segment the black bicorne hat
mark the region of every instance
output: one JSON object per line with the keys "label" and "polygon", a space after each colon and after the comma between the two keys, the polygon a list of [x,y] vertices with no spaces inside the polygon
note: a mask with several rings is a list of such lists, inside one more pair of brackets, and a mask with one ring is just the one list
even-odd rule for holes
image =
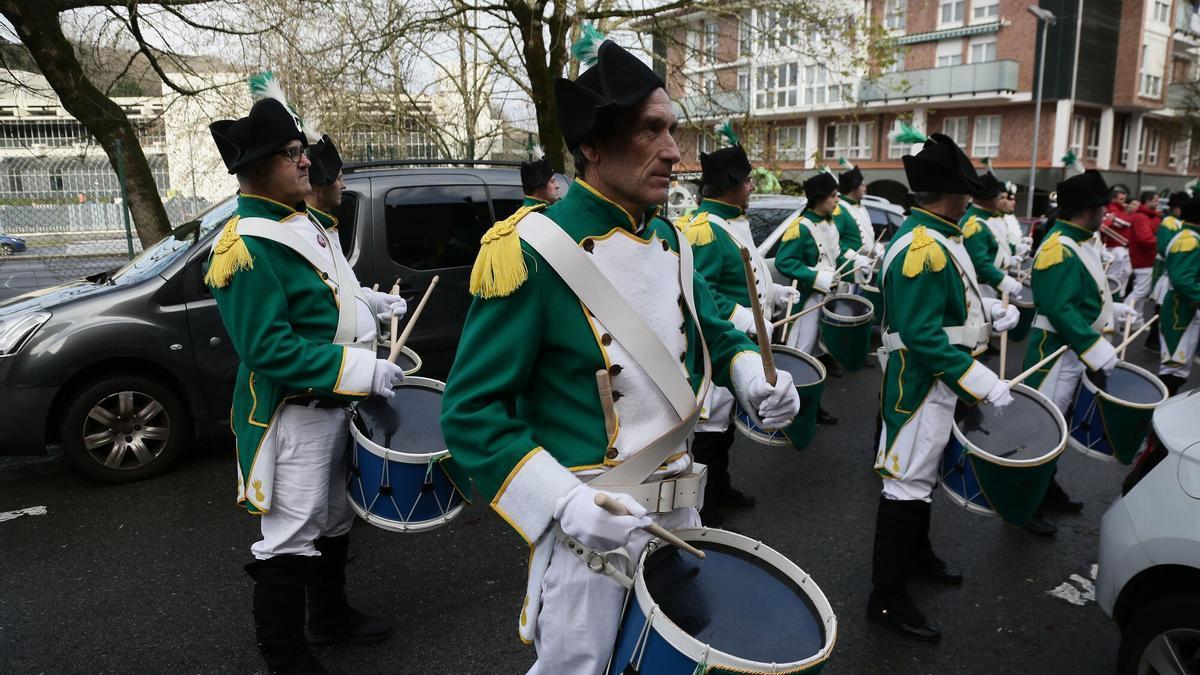
{"label": "black bicorne hat", "polygon": [[979,175],[979,179],[982,184],[982,189],[977,192],[973,192],[971,196],[977,199],[989,200],[997,197],[1006,191],[1006,185],[1001,181],[991,172],[985,172]]}
{"label": "black bicorne hat", "polygon": [[233,174],[257,160],[276,152],[285,144],[292,140],[299,140],[303,146],[308,147],[302,121],[277,99],[267,98],[255,102],[247,116],[236,120],[219,120],[208,126],[229,173]]}
{"label": "black bicorne hat", "polygon": [[1188,223],[1196,224],[1200,224],[1200,197],[1190,197],[1179,205],[1181,212],[1181,218]]}
{"label": "black bicorne hat", "polygon": [[805,180],[803,186],[809,209],[817,201],[830,195],[837,191],[838,187],[838,179],[831,173],[823,171]]}
{"label": "black bicorne hat", "polygon": [[328,185],[334,183],[342,172],[343,161],[336,147],[328,135],[321,135],[321,140],[310,147],[308,154],[311,164],[309,172],[310,183],[317,185]]}
{"label": "black bicorne hat", "polygon": [[554,171],[547,158],[543,157],[537,160],[522,162],[520,168],[521,183],[525,194],[531,194],[536,190],[544,186],[554,175]]}
{"label": "black bicorne hat", "polygon": [[1073,213],[1082,209],[1107,205],[1110,200],[1109,186],[1105,182],[1099,171],[1092,169],[1058,183],[1056,187],[1057,195],[1057,203],[1060,210]]}
{"label": "black bicorne hat", "polygon": [[751,173],[752,167],[747,155],[741,145],[734,145],[729,147],[722,148],[711,153],[700,153],[700,161],[702,169],[701,181],[705,186],[721,191],[729,189],[743,182]]}
{"label": "black bicorne hat", "polygon": [[840,192],[847,193],[857,188],[864,182],[864,178],[860,169],[856,166],[838,175],[838,188]]}
{"label": "black bicorne hat", "polygon": [[1190,195],[1186,192],[1180,191],[1170,194],[1168,201],[1168,208],[1173,208],[1180,207],[1186,201],[1190,199]]}
{"label": "black bicorne hat", "polygon": [[914,192],[922,192],[960,194],[972,194],[981,190],[983,186],[976,171],[968,157],[950,137],[939,133],[930,135],[920,151],[915,155],[904,155],[902,159],[910,189]]}
{"label": "black bicorne hat", "polygon": [[556,79],[555,85],[558,119],[568,148],[574,150],[591,136],[604,136],[610,132],[614,120],[619,110],[633,108],[658,88],[665,88],[662,79],[637,57],[610,40],[604,40],[596,51],[596,63],[573,81],[563,78]]}

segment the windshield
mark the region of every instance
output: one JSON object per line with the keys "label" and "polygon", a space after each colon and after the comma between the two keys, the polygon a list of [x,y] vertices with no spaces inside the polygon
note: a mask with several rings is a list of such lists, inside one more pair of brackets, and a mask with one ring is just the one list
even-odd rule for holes
{"label": "windshield", "polygon": [[787,208],[756,208],[752,205],[747,214],[750,224],[751,233],[756,246],[760,245],[795,209]]}
{"label": "windshield", "polygon": [[214,205],[173,230],[171,234],[143,251],[115,272],[111,278],[112,282],[118,284],[136,283],[152,276],[157,275],[179,256],[183,254],[218,225],[223,224],[232,214],[236,206],[236,198],[232,197]]}

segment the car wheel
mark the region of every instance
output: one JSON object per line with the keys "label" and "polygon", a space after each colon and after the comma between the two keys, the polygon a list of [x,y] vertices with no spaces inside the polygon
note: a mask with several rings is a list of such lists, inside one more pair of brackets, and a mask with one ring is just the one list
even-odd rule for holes
{"label": "car wheel", "polygon": [[1200,672],[1200,595],[1183,595],[1161,599],[1143,608],[1132,617],[1123,634],[1118,657],[1119,672],[1125,675],[1187,675]]}
{"label": "car wheel", "polygon": [[12,256],[15,252],[15,248],[10,244],[0,244],[0,256]]}
{"label": "car wheel", "polygon": [[100,481],[118,483],[135,481],[160,473],[176,460],[181,451],[186,426],[182,407],[176,395],[160,383],[144,377],[133,376],[103,378],[86,387],[71,399],[67,405],[61,428],[61,436],[65,456],[81,472]]}

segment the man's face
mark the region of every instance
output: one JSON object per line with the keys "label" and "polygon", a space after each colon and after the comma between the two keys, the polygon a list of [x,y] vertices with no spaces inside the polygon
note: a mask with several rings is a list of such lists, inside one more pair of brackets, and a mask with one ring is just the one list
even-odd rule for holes
{"label": "man's face", "polygon": [[[267,158],[262,176],[263,188],[268,194],[263,195],[287,205],[293,205],[307,198],[312,188],[308,175],[311,162],[303,151],[299,140],[293,140],[281,147],[279,151]],[[292,153],[296,158],[289,157],[288,153]]]}
{"label": "man's face", "polygon": [[1121,206],[1124,206],[1127,200],[1127,195],[1123,192],[1117,192],[1113,194],[1113,202]]}
{"label": "man's face", "polygon": [[867,189],[865,183],[864,183],[846,193],[846,196],[856,201],[861,201],[866,194]]}
{"label": "man's face", "polygon": [[970,195],[966,194],[946,194],[947,212],[942,215],[957,222],[964,215],[970,202]]}
{"label": "man's face", "polygon": [[838,203],[839,193],[835,192],[825,197],[815,200],[814,204],[811,206],[812,210],[820,215],[824,216],[832,214]]}
{"label": "man's face", "polygon": [[666,201],[670,185],[672,168],[681,158],[674,136],[678,123],[669,98],[663,89],[658,88],[643,101],[639,109],[631,115],[629,126],[622,132],[591,146],[583,146],[590,163],[605,185],[613,192],[609,197],[624,204],[635,205],[639,210]]}
{"label": "man's face", "polygon": [[743,181],[734,187],[732,193],[733,205],[740,207],[744,210],[748,208],[749,197],[753,190],[754,185],[752,177],[747,176]]}
{"label": "man's face", "polygon": [[311,205],[318,209],[326,212],[330,212],[338,207],[342,200],[342,193],[345,188],[345,184],[343,175],[340,171],[334,182],[326,185],[313,185],[312,190]]}
{"label": "man's face", "polygon": [[1094,207],[1082,210],[1077,214],[1076,218],[1073,222],[1091,231],[1098,230],[1107,213],[1104,207]]}

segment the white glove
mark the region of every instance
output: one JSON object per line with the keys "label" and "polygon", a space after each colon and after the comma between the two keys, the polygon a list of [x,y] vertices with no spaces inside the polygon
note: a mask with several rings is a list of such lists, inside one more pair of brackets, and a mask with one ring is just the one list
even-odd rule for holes
{"label": "white glove", "polygon": [[1118,302],[1113,304],[1114,314],[1114,319],[1118,328],[1123,328],[1127,316],[1132,316],[1132,328],[1138,328],[1144,323],[1144,319],[1140,313],[1133,307],[1125,303]]}
{"label": "white glove", "polygon": [[737,305],[730,319],[733,324],[739,331],[744,332],[752,337],[756,337],[756,326],[753,315],[753,311],[746,307]]}
{"label": "white glove", "polygon": [[785,310],[790,302],[793,305],[800,301],[801,295],[798,290],[786,285],[778,284],[774,284],[772,296],[775,308],[779,310]]}
{"label": "white glove", "polygon": [[604,493],[611,499],[624,505],[631,515],[614,516],[594,502],[599,491],[582,482],[555,503],[554,516],[564,533],[576,539],[586,547],[603,552],[615,550],[628,544],[635,531],[652,524],[645,508],[628,495],[616,493]]}
{"label": "white glove", "polygon": [[1027,240],[1023,238],[1016,247],[1016,252],[1018,256],[1023,257],[1029,254],[1031,250],[1032,246],[1032,242]]}
{"label": "white glove", "polygon": [[1012,403],[1013,398],[1009,390],[1008,383],[1003,380],[998,380],[991,388],[986,397],[988,403],[998,408],[1002,408]]}
{"label": "white glove", "polygon": [[874,246],[873,254],[875,258],[881,258],[884,254],[886,249],[885,244],[881,242],[877,242]]}
{"label": "white glove", "polygon": [[364,288],[366,294],[373,310],[381,322],[388,322],[393,315],[401,319],[407,314],[407,302],[400,296]]}
{"label": "white glove", "polygon": [[815,289],[823,293],[829,293],[835,279],[833,270],[822,270],[817,272],[816,277],[813,284]]}
{"label": "white glove", "polygon": [[1022,262],[1022,256],[1020,255],[1007,256],[1004,262],[1005,267],[1009,269],[1019,269]]}
{"label": "white glove", "polygon": [[1101,365],[1099,370],[1106,376],[1111,374],[1118,362],[1118,356],[1115,351],[1106,362]]}
{"label": "white glove", "polygon": [[736,357],[732,374],[735,393],[746,409],[757,416],[765,429],[777,429],[787,425],[799,411],[800,401],[790,373],[781,370],[777,371],[777,381],[773,387],[767,383],[760,358],[756,353],[744,352],[742,356]]}
{"label": "white glove", "polygon": [[868,268],[873,264],[873,259],[867,255],[857,254],[853,257],[853,261],[851,264],[852,269],[857,270]]}
{"label": "white glove", "polygon": [[983,301],[992,325],[992,329],[997,332],[1003,333],[1016,326],[1020,319],[1019,311],[1015,305],[1010,302],[1008,308],[1004,309],[1002,301],[994,298],[984,298]]}
{"label": "white glove", "polygon": [[1102,264],[1107,265],[1111,263],[1115,260],[1115,255],[1107,248],[1102,249],[1100,255]]}
{"label": "white glove", "polygon": [[402,368],[384,359],[376,359],[371,388],[373,394],[389,399],[395,395],[394,387],[404,380],[404,372]]}
{"label": "white glove", "polygon": [[863,268],[856,269],[854,275],[855,283],[860,286],[869,283],[872,277],[873,269],[872,267],[861,267]]}
{"label": "white glove", "polygon": [[1008,292],[1011,298],[1019,295],[1024,287],[1012,277],[1005,275],[998,286],[998,290],[1002,293],[1006,291]]}

